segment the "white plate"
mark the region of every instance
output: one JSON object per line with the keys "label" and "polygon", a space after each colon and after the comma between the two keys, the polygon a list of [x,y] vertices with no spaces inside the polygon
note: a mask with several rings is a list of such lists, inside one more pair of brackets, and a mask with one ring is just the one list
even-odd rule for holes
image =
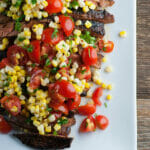
{"label": "white plate", "polygon": [[[136,140],[136,128],[137,130],[136,123],[136,0],[116,0],[115,6],[108,10],[115,15],[115,23],[110,25],[109,26],[109,32],[110,38],[115,44],[115,48],[113,53],[108,56],[109,61],[105,65],[101,66],[103,71],[104,67],[109,65],[113,66],[113,73],[107,74],[102,73],[102,79],[106,81],[106,83],[113,83],[114,87],[111,93],[113,98],[108,104],[108,108],[102,107],[98,109],[98,113],[106,115],[110,119],[110,124],[107,130],[103,131],[97,131],[93,133],[83,134],[78,134],[78,128],[80,123],[83,118],[81,117],[77,117],[77,124],[73,127],[71,136],[75,137],[70,150],[115,150],[136,150],[137,145]],[[30,149],[14,139],[7,135],[0,135],[0,141],[1,149],[6,150],[25,150]],[[118,33],[122,30],[127,30],[127,38],[123,39],[118,36]],[[107,93],[105,93],[104,99]]]}

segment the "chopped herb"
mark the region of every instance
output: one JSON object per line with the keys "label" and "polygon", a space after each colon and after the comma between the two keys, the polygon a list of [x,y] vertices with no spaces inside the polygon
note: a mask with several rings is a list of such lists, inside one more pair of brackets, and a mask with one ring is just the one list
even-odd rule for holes
{"label": "chopped herb", "polygon": [[72,55],[73,51],[72,48],[70,48],[70,52]]}
{"label": "chopped herb", "polygon": [[105,51],[106,51],[106,47],[103,47],[102,50]]}
{"label": "chopped herb", "polygon": [[9,82],[6,82],[2,85],[5,86],[9,86]]}
{"label": "chopped herb", "polygon": [[95,44],[94,46],[93,44],[93,48],[96,48]]}
{"label": "chopped herb", "polygon": [[70,3],[69,9],[70,7],[71,9],[74,8],[78,7],[79,5],[78,1],[74,0]]}
{"label": "chopped herb", "polygon": [[36,4],[37,2],[37,0],[31,0],[32,4]]}
{"label": "chopped herb", "polygon": [[80,73],[84,74],[87,70],[85,69],[80,71],[82,72]]}
{"label": "chopped herb", "polygon": [[55,66],[51,71],[52,74],[56,74],[58,70],[57,66],[56,68]]}
{"label": "chopped herb", "polygon": [[61,118],[57,120],[57,123],[61,125],[67,124],[68,123],[68,119],[67,118],[63,119]]}
{"label": "chopped herb", "polygon": [[45,59],[48,58],[48,54],[44,54],[43,56]]}
{"label": "chopped herb", "polygon": [[15,21],[22,21],[25,17],[24,13],[23,15],[22,15]]}
{"label": "chopped herb", "polygon": [[96,41],[96,38],[91,36],[89,31],[86,31],[85,34],[81,34],[81,36],[80,37],[86,41],[88,43],[92,45],[95,45]]}
{"label": "chopped herb", "polygon": [[90,48],[88,48],[88,49],[88,54],[90,58],[91,56],[90,52],[91,53]]}
{"label": "chopped herb", "polygon": [[72,62],[72,59],[69,59],[68,67],[69,66],[70,66]]}
{"label": "chopped herb", "polygon": [[21,31],[21,23],[18,21],[16,21],[15,24],[15,30],[19,32]]}
{"label": "chopped herb", "polygon": [[25,40],[25,37],[20,37],[17,39],[21,42]]}
{"label": "chopped herb", "polygon": [[52,58],[55,60],[57,60],[57,57]]}
{"label": "chopped herb", "polygon": [[53,32],[51,37],[52,39],[57,37],[58,29],[55,28]]}
{"label": "chopped herb", "polygon": [[85,126],[87,129],[88,125],[88,122],[86,122]]}
{"label": "chopped herb", "polygon": [[104,104],[105,108],[107,108],[108,107],[106,101]]}
{"label": "chopped herb", "polygon": [[22,1],[23,0],[17,0],[14,6],[17,7],[19,7],[21,5]]}
{"label": "chopped herb", "polygon": [[9,95],[7,92],[3,94],[6,96],[10,96]]}
{"label": "chopped herb", "polygon": [[28,52],[32,52],[33,50],[33,46],[31,45],[27,46],[22,47],[28,51]]}
{"label": "chopped herb", "polygon": [[53,131],[53,135],[57,135],[57,132],[55,131]]}
{"label": "chopped herb", "polygon": [[11,77],[8,77],[8,81],[12,81]]}
{"label": "chopped herb", "polygon": [[51,63],[49,58],[47,58],[45,64],[45,66],[49,66]]}
{"label": "chopped herb", "polygon": [[35,93],[40,89],[37,88],[36,90],[35,88],[33,92]]}
{"label": "chopped herb", "polygon": [[68,16],[68,14],[66,13],[64,13],[64,16]]}
{"label": "chopped herb", "polygon": [[32,66],[30,67],[34,67],[33,68],[37,65],[34,63],[30,65]]}
{"label": "chopped herb", "polygon": [[67,65],[63,65],[62,68],[65,68],[66,66]]}
{"label": "chopped herb", "polygon": [[97,115],[97,113],[95,113],[94,116],[95,118]]}
{"label": "chopped herb", "polygon": [[46,110],[50,112],[52,111],[52,108],[50,108],[47,106]]}
{"label": "chopped herb", "polygon": [[28,118],[24,121],[28,124],[32,121],[31,118]]}

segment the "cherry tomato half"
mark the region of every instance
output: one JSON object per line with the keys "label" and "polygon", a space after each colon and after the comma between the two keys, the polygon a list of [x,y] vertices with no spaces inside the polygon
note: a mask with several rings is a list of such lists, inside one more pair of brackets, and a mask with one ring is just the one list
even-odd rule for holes
{"label": "cherry tomato half", "polygon": [[108,118],[102,115],[99,115],[95,117],[96,124],[98,128],[104,130],[108,127],[109,123],[109,122]]}
{"label": "cherry tomato half", "polygon": [[40,62],[40,41],[36,40],[32,41],[31,40],[31,44],[33,48],[32,47],[32,52],[28,52],[28,53],[30,60],[34,62],[39,64]]}
{"label": "cherry tomato half", "polygon": [[86,65],[82,65],[81,68],[80,66],[76,74],[76,77],[80,79],[80,80],[84,79],[88,80],[91,79],[91,72],[90,67]]}
{"label": "cherry tomato half", "polygon": [[6,58],[3,58],[0,63],[0,69],[5,68],[5,67],[10,65],[9,62],[10,61]]}
{"label": "cherry tomato half", "polygon": [[10,132],[12,128],[11,127],[5,120],[3,117],[3,116],[0,115],[0,133],[6,134]]}
{"label": "cherry tomato half", "polygon": [[62,12],[61,11],[63,7],[63,4],[61,0],[47,0],[48,4],[48,6],[44,9],[50,14]]}
{"label": "cherry tomato half", "polygon": [[9,95],[11,96],[4,96],[0,101],[3,107],[14,116],[18,115],[21,111],[21,105],[20,101],[18,97],[13,95]]}
{"label": "cherry tomato half", "polygon": [[81,106],[78,107],[78,113],[81,115],[88,115],[86,116],[94,114],[96,111],[96,105],[94,104],[90,104],[86,103],[88,104]]}
{"label": "cherry tomato half", "polygon": [[44,30],[42,36],[42,41],[51,45],[55,45],[60,42],[60,41],[64,39],[64,36],[62,31],[60,30],[59,29],[56,33],[55,29],[51,28],[48,28]]}
{"label": "cherry tomato half", "polygon": [[81,98],[79,94],[76,94],[75,99],[69,99],[67,103],[68,105],[69,110],[73,110],[78,108],[80,104],[81,100]]}
{"label": "cherry tomato half", "polygon": [[62,15],[60,17],[59,15],[60,23],[60,24],[62,28],[66,35],[66,36],[70,36],[75,26],[73,21],[71,17]]}
{"label": "cherry tomato half", "polygon": [[42,69],[36,67],[36,68],[33,69],[31,73],[31,77],[29,85],[30,88],[34,90],[35,89],[36,89],[40,86],[41,82],[41,78],[44,78],[45,76],[45,74],[42,70]]}
{"label": "cherry tomato half", "polygon": [[79,131],[84,133],[87,132],[92,132],[96,130],[96,124],[94,118],[92,116],[88,116],[88,117],[84,119],[80,126],[80,127]]}
{"label": "cherry tomato half", "polygon": [[7,57],[9,61],[12,65],[26,65],[26,64],[28,60],[28,56],[26,50],[25,50],[22,48],[16,45],[12,45],[14,46],[9,47],[7,53]]}
{"label": "cherry tomato half", "polygon": [[102,96],[103,92],[103,91],[101,87],[100,87],[96,88],[96,89],[93,93],[92,98],[95,104],[97,105],[101,105],[101,101],[98,99]]}
{"label": "cherry tomato half", "polygon": [[50,104],[50,108],[51,107],[56,111],[58,111],[66,115],[68,115],[69,111],[68,112],[68,108],[66,104],[60,104],[54,105],[56,104]]}
{"label": "cherry tomato half", "polygon": [[103,42],[105,41],[101,40],[99,42],[99,47],[103,52],[108,53],[112,52],[114,48],[114,43],[111,41],[109,41],[105,43]]}
{"label": "cherry tomato half", "polygon": [[75,89],[71,83],[65,80],[59,80],[61,81],[57,81],[55,84],[56,90],[57,88],[58,93],[67,98],[75,98],[76,94],[76,90]]}
{"label": "cherry tomato half", "polygon": [[84,64],[87,65],[91,65],[89,66],[96,64],[97,62],[97,53],[96,49],[95,49],[91,46],[89,46],[85,48],[84,49],[82,52],[82,59]]}

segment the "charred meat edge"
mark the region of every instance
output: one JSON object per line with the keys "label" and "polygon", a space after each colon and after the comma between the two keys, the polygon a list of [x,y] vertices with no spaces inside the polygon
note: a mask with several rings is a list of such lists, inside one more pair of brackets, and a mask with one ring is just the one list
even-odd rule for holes
{"label": "charred meat edge", "polygon": [[[80,10],[73,10],[73,13],[68,14],[73,17],[76,21],[76,19],[84,20],[88,20],[95,21],[106,24],[111,23],[115,22],[114,21],[114,16],[107,11],[105,10],[90,10],[89,12],[85,13],[81,10],[83,9],[78,9]],[[0,15],[0,22],[1,24],[11,22],[12,20],[12,19],[6,16]],[[52,19],[53,17],[54,16],[50,16],[46,19]]]}
{"label": "charred meat edge", "polygon": [[69,137],[62,136],[46,135],[33,134],[29,133],[25,133],[21,134],[13,134],[13,136],[20,140],[22,143],[34,148],[43,149],[60,149],[69,148],[71,145],[73,138]]}
{"label": "charred meat edge", "polygon": [[[92,27],[88,29],[83,25],[79,26],[76,27],[76,28],[81,30],[84,31],[90,31],[93,36],[102,38],[105,34],[104,25],[103,23],[99,23],[99,22],[92,21]],[[8,23],[0,24],[0,36],[1,38],[8,37],[17,36],[18,32],[16,31],[15,30],[15,22],[10,22]],[[42,20],[33,20],[28,23],[24,22],[21,22],[22,26],[21,24],[22,30],[25,27],[30,27],[34,24],[43,23],[43,24],[47,24],[53,19],[44,19]]]}

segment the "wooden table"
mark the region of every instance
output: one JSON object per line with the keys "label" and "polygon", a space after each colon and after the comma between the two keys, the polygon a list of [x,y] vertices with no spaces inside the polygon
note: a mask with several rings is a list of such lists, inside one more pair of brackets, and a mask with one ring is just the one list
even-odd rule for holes
{"label": "wooden table", "polygon": [[137,0],[137,105],[138,125],[138,150],[150,150],[150,0]]}

